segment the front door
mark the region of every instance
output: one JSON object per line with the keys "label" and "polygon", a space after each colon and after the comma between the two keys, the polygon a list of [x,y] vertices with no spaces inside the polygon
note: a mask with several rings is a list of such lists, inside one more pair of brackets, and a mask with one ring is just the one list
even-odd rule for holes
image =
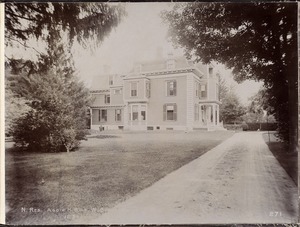
{"label": "front door", "polygon": [[128,106],[129,110],[129,128],[132,130],[146,130],[147,128],[147,105],[145,104],[131,104]]}

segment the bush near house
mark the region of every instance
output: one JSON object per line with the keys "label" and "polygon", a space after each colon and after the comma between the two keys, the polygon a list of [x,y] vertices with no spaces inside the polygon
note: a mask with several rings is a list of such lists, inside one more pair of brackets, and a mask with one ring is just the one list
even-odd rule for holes
{"label": "bush near house", "polygon": [[242,129],[242,124],[226,124],[222,125],[228,130],[237,131],[241,131]]}

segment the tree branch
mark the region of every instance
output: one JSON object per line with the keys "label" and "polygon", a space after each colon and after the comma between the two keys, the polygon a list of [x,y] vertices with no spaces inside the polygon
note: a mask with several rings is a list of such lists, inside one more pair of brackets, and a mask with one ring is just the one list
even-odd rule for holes
{"label": "tree branch", "polygon": [[44,55],[36,49],[37,48],[31,47],[29,46],[23,43],[22,43],[18,40],[14,39],[10,37],[6,37],[6,38],[11,40],[17,42],[26,48],[30,48],[34,50],[41,55]]}

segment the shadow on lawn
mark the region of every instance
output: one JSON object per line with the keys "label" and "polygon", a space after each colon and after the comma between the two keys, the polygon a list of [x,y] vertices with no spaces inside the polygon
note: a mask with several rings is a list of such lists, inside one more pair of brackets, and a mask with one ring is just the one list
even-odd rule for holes
{"label": "shadow on lawn", "polygon": [[280,164],[297,185],[298,181],[298,156],[297,152],[293,152],[293,153],[289,152],[288,145],[287,143],[280,141],[281,140],[276,137],[276,132],[271,132],[267,133],[263,133],[263,137],[270,150],[273,154]]}

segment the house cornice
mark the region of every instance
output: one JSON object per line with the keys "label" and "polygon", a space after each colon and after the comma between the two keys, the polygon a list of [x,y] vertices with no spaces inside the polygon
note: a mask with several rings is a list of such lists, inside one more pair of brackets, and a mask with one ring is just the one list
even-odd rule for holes
{"label": "house cornice", "polygon": [[90,108],[112,108],[121,107],[125,107],[125,105],[123,104],[118,104],[116,105],[100,105],[90,106]]}
{"label": "house cornice", "polygon": [[90,93],[97,94],[97,93],[101,93],[110,92],[110,90],[108,89],[103,89],[101,90],[90,90]]}
{"label": "house cornice", "polygon": [[151,71],[142,73],[142,75],[149,76],[156,76],[170,74],[187,73],[191,72],[195,74],[201,78],[203,75],[200,71],[195,68],[180,68],[182,69],[177,69],[158,71]]}
{"label": "house cornice", "polygon": [[207,105],[211,104],[215,104],[213,103],[217,104],[221,104],[221,102],[217,100],[199,100],[199,104],[209,104]]}

